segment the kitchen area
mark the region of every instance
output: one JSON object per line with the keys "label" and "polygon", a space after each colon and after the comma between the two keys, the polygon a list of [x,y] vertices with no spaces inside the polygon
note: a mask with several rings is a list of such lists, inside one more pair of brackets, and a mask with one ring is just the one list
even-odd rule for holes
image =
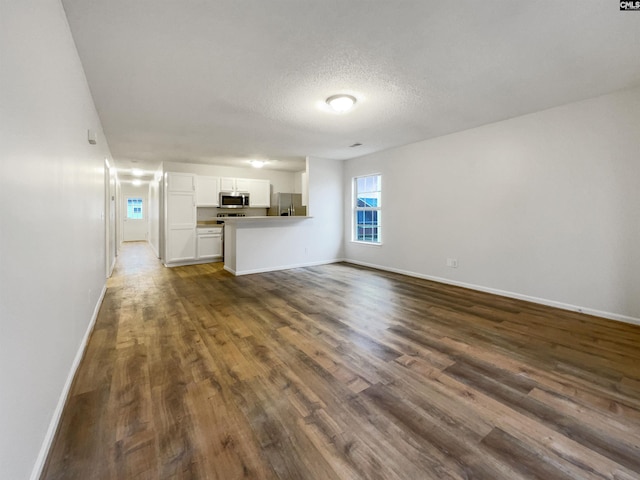
{"label": "kitchen area", "polygon": [[[182,172],[170,171],[171,165],[164,165],[159,185],[164,200],[160,222],[163,226],[161,238],[160,257],[167,267],[224,261],[224,268],[237,275],[238,249],[238,229],[254,228],[258,221],[261,230],[265,227],[282,227],[307,217],[306,172],[260,171],[262,178],[249,178],[254,174],[251,169],[232,169],[214,166],[181,164]],[[231,173],[244,175],[234,177],[211,175]],[[261,237],[265,232],[255,234]]]}
{"label": "kitchen area", "polygon": [[[197,207],[197,214],[198,219],[196,226],[197,235],[196,242],[196,256],[198,260],[206,260],[217,261],[224,260],[224,225],[233,219],[255,219],[259,217],[276,217],[306,217],[306,206],[302,204],[302,194],[278,192],[271,194],[270,207],[266,209],[250,207],[251,195],[249,191],[228,192],[219,192],[219,201],[220,207],[216,207],[216,212],[211,211],[209,207]],[[215,219],[211,218],[215,213]]]}

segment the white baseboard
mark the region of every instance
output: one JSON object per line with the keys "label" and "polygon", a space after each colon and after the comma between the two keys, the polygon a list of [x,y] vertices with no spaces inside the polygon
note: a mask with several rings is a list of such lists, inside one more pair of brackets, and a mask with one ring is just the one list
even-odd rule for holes
{"label": "white baseboard", "polygon": [[503,290],[442,278],[405,270],[357,261],[356,260],[344,259],[345,262],[376,269],[428,280],[493,294],[505,297],[517,299],[570,311],[577,312],[622,322],[631,324],[640,325],[640,318],[623,315],[565,303]]}
{"label": "white baseboard", "polygon": [[90,336],[92,332],[107,289],[106,284],[103,287],[95,308],[90,322],[83,337],[71,367],[57,405],[47,431],[35,464],[31,473],[30,480],[38,480],[41,476],[61,418],[76,372],[82,359]]}
{"label": "white baseboard", "polygon": [[286,265],[247,270],[235,271],[230,269],[225,266],[224,269],[232,273],[237,276],[259,273],[264,273],[274,271],[286,270],[290,269],[308,267],[336,263],[344,261],[343,259],[331,259],[333,260],[328,260],[295,264]]}
{"label": "white baseboard", "polygon": [[163,263],[164,266],[168,268],[180,267],[181,266],[197,265],[211,263],[216,263],[222,261],[221,257],[210,259],[194,260],[190,260],[178,262]]}

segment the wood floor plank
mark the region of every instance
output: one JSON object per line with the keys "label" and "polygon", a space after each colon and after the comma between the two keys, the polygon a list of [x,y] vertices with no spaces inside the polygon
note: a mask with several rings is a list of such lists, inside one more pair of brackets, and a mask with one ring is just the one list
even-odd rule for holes
{"label": "wood floor plank", "polygon": [[504,461],[509,464],[522,476],[526,478],[564,480],[570,480],[575,478],[571,473],[562,469],[562,465],[558,465],[553,462],[549,462],[548,457],[546,457],[530,445],[507,433],[498,428],[494,428],[482,441],[483,445],[487,446],[498,456]]}
{"label": "wood floor plank", "polygon": [[124,245],[66,404],[42,477],[46,480],[291,479],[459,480],[480,479],[637,480],[640,476],[640,327],[345,263],[234,277],[218,263],[164,269],[144,242]]}
{"label": "wood floor plank", "polygon": [[500,401],[480,391],[473,389],[446,374],[441,374],[437,380],[453,392],[457,392],[459,397],[474,405],[474,409],[481,415],[493,422],[497,427],[524,442],[530,444],[543,453],[543,457],[552,463],[560,462],[567,470],[572,469],[574,478],[579,479],[602,478],[617,479],[616,475],[633,475],[634,470],[630,470],[567,436],[548,425],[526,414],[512,409]]}
{"label": "wood floor plank", "polygon": [[190,423],[194,426],[191,435],[194,440],[195,462],[198,466],[198,478],[224,478],[232,480],[246,478],[275,478],[274,472],[260,458],[260,451],[249,424],[245,420],[238,408],[226,400],[232,393],[225,391],[218,391],[209,381],[188,384],[186,401],[190,414]]}

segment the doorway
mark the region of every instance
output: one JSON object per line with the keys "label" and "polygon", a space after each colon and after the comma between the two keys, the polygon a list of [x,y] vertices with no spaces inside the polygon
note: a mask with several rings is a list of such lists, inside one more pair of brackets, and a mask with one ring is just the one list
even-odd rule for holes
{"label": "doorway", "polygon": [[123,207],[123,241],[143,241],[147,240],[147,202],[145,197],[137,195],[133,196],[126,195],[123,199],[124,204]]}
{"label": "doorway", "polygon": [[112,170],[108,159],[105,157],[105,168],[104,172],[105,176],[105,204],[104,209],[105,229],[106,277],[109,278],[111,276],[115,263],[118,248],[117,225],[116,221],[118,214],[116,211],[117,186],[115,173],[115,169]]}

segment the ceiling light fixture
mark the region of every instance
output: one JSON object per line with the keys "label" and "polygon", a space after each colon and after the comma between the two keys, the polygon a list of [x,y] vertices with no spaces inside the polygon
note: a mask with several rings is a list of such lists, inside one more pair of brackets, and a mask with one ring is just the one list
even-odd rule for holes
{"label": "ceiling light fixture", "polygon": [[326,99],[326,103],[331,107],[331,109],[337,113],[345,113],[352,109],[356,102],[356,98],[354,96],[346,94],[337,94],[339,95],[334,95]]}
{"label": "ceiling light fixture", "polygon": [[250,160],[249,162],[253,168],[261,168],[268,162],[261,160]]}
{"label": "ceiling light fixture", "polygon": [[132,180],[132,182],[131,182],[133,186],[141,186],[142,183],[141,180],[135,179],[137,180]]}
{"label": "ceiling light fixture", "polygon": [[133,176],[140,177],[144,175],[144,173],[141,169],[133,168],[131,171],[131,173]]}

